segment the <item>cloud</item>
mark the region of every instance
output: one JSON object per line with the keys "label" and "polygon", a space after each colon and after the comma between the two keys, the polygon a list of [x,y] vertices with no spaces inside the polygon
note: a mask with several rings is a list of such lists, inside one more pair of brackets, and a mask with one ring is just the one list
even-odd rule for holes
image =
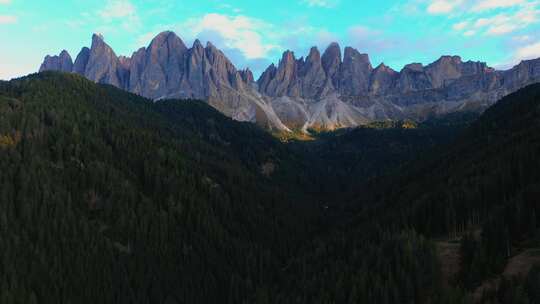
{"label": "cloud", "polygon": [[534,43],[520,47],[516,52],[514,56],[515,61],[525,60],[532,59],[540,58],[540,41]]}
{"label": "cloud", "polygon": [[518,42],[528,42],[532,39],[530,35],[521,35],[519,36],[513,37],[512,40]]}
{"label": "cloud", "polygon": [[[482,34],[490,36],[497,36],[504,35],[527,28],[532,25],[537,23],[540,19],[540,10],[537,5],[537,1],[528,2],[517,0],[504,0],[504,3],[498,0],[486,0],[478,2],[466,16],[469,19],[454,24],[453,29],[457,31],[463,31],[465,36],[470,36],[476,34]],[[511,6],[517,6],[517,8],[508,12],[503,12],[493,15],[483,13],[478,10],[481,8],[496,8],[505,7],[502,5]]]}
{"label": "cloud", "polygon": [[109,0],[106,6],[99,14],[105,19],[109,19],[129,17],[135,15],[136,15],[136,10],[134,6],[130,1],[126,0]]}
{"label": "cloud", "polygon": [[404,47],[407,42],[403,39],[399,37],[391,37],[383,34],[381,31],[361,25],[359,25],[349,28],[347,41],[354,47],[358,47],[361,52],[365,52],[369,54],[377,54],[396,49],[401,49],[402,52]]}
{"label": "cloud", "polygon": [[303,0],[302,2],[310,7],[317,7],[330,8],[335,6],[338,4],[338,0]]}
{"label": "cloud", "polygon": [[278,47],[272,36],[274,26],[261,20],[241,15],[232,16],[214,13],[210,13],[198,18],[191,18],[179,27],[182,31],[188,31],[188,35],[192,37],[207,38],[213,38],[213,40],[221,40],[225,47],[240,50],[247,59],[263,58],[272,50]]}
{"label": "cloud", "polygon": [[473,6],[472,11],[480,12],[481,11],[490,10],[500,8],[506,8],[515,6],[526,3],[525,2],[525,0],[482,0],[477,3],[477,4]]}
{"label": "cloud", "polygon": [[447,14],[452,12],[464,2],[464,0],[435,0],[430,3],[427,8],[428,13],[433,14]]}
{"label": "cloud", "polygon": [[469,24],[469,22],[467,21],[464,21],[457,23],[453,25],[453,29],[459,31],[460,31],[466,28]]}
{"label": "cloud", "polygon": [[13,24],[17,22],[18,20],[19,19],[15,16],[9,15],[0,15],[0,24]]}
{"label": "cloud", "polygon": [[490,17],[478,19],[474,26],[476,28],[485,28],[488,35],[501,35],[513,32],[519,29],[525,28],[532,24],[536,23],[539,19],[539,15],[540,11],[535,8],[526,7],[513,14],[507,14],[503,13]]}
{"label": "cloud", "polygon": [[306,20],[299,18],[278,25],[249,16],[219,13],[211,13],[191,18],[181,23],[171,24],[163,24],[140,36],[136,39],[137,47],[146,44],[159,33],[165,30],[174,30],[185,42],[189,46],[196,38],[203,42],[210,41],[219,49],[239,68],[249,67],[257,76],[273,62],[277,62],[284,50],[290,49],[300,56],[306,54],[313,45],[325,47],[331,42],[339,40],[334,34],[323,28],[318,28],[310,25]]}
{"label": "cloud", "polygon": [[257,77],[272,63],[270,57],[279,53],[279,48],[273,48],[264,55],[264,56],[250,57],[246,55],[246,50],[227,38],[219,32],[212,29],[208,29],[192,31],[187,31],[186,23],[182,24],[163,26],[160,29],[149,32],[142,35],[137,39],[137,47],[146,44],[150,41],[157,35],[164,30],[176,29],[177,33],[184,42],[188,45],[193,40],[198,39],[202,41],[209,41],[222,51],[235,66],[240,69],[247,67],[249,67],[256,77]]}
{"label": "cloud", "polygon": [[107,0],[105,7],[97,13],[102,19],[105,22],[109,24],[112,23],[119,22],[122,27],[126,30],[132,31],[136,28],[138,28],[141,24],[137,11],[136,7],[128,0]]}
{"label": "cloud", "polygon": [[0,0],[0,5],[4,5],[12,3],[11,2],[11,0]]}

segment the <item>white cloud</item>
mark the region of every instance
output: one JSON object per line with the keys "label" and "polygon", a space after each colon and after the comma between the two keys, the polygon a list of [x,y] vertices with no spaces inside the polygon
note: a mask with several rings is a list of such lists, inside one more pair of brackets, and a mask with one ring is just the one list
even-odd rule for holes
{"label": "white cloud", "polygon": [[353,47],[357,47],[359,51],[371,54],[379,54],[391,50],[401,48],[400,51],[402,52],[406,51],[403,49],[408,42],[400,36],[388,36],[379,30],[361,25],[349,27],[347,40]]}
{"label": "white cloud", "polygon": [[460,22],[453,25],[453,29],[459,31],[464,30],[469,24],[469,22],[467,21],[462,21],[464,22]]}
{"label": "white cloud", "polygon": [[539,21],[540,11],[534,7],[526,6],[514,14],[509,14],[503,13],[490,17],[478,19],[474,26],[476,29],[485,28],[488,35],[501,35],[510,33],[527,27]]}
{"label": "white cloud", "polygon": [[501,8],[506,8],[515,6],[526,3],[525,2],[525,0],[482,0],[477,3],[477,4],[473,6],[472,10],[477,12],[494,9]]}
{"label": "white cloud", "polygon": [[[463,31],[470,34],[465,36],[469,36],[475,34],[483,34],[493,36],[505,35],[528,27],[540,21],[540,10],[536,1],[530,2],[517,2],[517,0],[506,0],[510,3],[517,3],[513,6],[518,6],[517,9],[503,12],[493,15],[478,12],[474,10],[470,13],[466,15],[469,19],[454,24],[453,29],[457,31]],[[493,6],[498,3],[497,0],[489,3]],[[485,2],[479,2],[479,5]]]}
{"label": "white cloud", "polygon": [[517,26],[512,24],[504,23],[505,24],[496,25],[489,28],[487,32],[490,35],[501,35],[513,32],[514,31],[517,29]]}
{"label": "white cloud", "polygon": [[537,42],[532,44],[531,44],[523,46],[517,50],[513,58],[517,61],[523,60],[540,58],[540,41]]}
{"label": "white cloud", "polygon": [[464,2],[464,0],[437,0],[433,1],[429,4],[427,9],[428,13],[433,14],[447,14],[452,12]]}
{"label": "white cloud", "polygon": [[0,15],[0,24],[12,24],[17,22],[18,18],[16,16],[8,15]]}
{"label": "white cloud", "polygon": [[[518,6],[537,6],[539,2],[536,0],[423,0],[428,3],[427,12],[431,14],[449,14],[454,12],[459,14],[472,13],[480,13],[496,9],[506,9]],[[414,0],[410,0],[411,4]]]}
{"label": "white cloud", "polygon": [[148,32],[139,36],[137,39],[136,46],[137,48],[142,46],[143,45],[147,44],[162,31],[158,30],[155,30],[155,31]]}
{"label": "white cloud", "polygon": [[463,35],[467,37],[468,37],[472,36],[476,34],[476,31],[472,30],[469,30],[463,33]]}
{"label": "white cloud", "polygon": [[[121,27],[126,30],[131,31],[140,26],[141,24],[137,11],[136,7],[128,0],[107,0],[106,6],[102,10],[97,13],[102,19],[106,23],[120,22]],[[106,25],[105,28],[109,28]]]}
{"label": "white cloud", "polygon": [[517,36],[512,38],[514,41],[521,42],[527,42],[531,40],[531,36],[527,35],[519,35],[521,36]]}
{"label": "white cloud", "polygon": [[316,45],[324,48],[331,42],[339,40],[333,34],[325,29],[311,26],[301,18],[296,19],[284,24],[277,25],[255,18],[243,15],[219,13],[211,13],[204,15],[193,17],[181,23],[160,25],[152,30],[141,35],[137,39],[136,47],[146,44],[160,32],[167,30],[173,30],[189,46],[193,40],[198,39],[202,42],[210,41],[228,57],[237,67],[244,67],[249,66],[256,76],[266,68],[281,57],[282,52],[288,49],[295,51],[299,56],[305,54],[309,50],[308,46]]}
{"label": "white cloud", "polygon": [[217,34],[227,48],[235,49],[239,49],[247,59],[262,58],[266,56],[268,52],[278,47],[275,43],[269,42],[269,36],[271,36],[273,26],[261,20],[241,15],[235,16],[224,15],[215,13],[209,13],[200,18],[191,18],[181,26],[181,32],[189,31],[188,33],[193,38],[198,37],[202,34]]}
{"label": "white cloud", "polygon": [[11,0],[0,0],[0,5],[10,4],[11,2]]}
{"label": "white cloud", "polygon": [[109,0],[106,6],[103,10],[99,12],[100,16],[106,19],[121,18],[128,17],[136,15],[136,10],[134,5],[130,1],[126,0]]}
{"label": "white cloud", "polygon": [[330,8],[336,6],[338,1],[336,0],[303,0],[302,2],[306,4],[311,7],[321,7]]}

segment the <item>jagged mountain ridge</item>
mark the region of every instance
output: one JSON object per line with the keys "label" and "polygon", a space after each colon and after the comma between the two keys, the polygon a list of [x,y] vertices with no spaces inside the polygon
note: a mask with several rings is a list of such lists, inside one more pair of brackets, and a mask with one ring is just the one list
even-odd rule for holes
{"label": "jagged mountain ridge", "polygon": [[333,42],[322,55],[314,46],[307,57],[297,59],[292,51],[286,51],[277,66],[273,64],[268,67],[256,82],[250,69],[238,70],[224,54],[208,41],[205,48],[198,39],[189,49],[176,34],[170,31],[161,33],[153,39],[148,47],[141,48],[130,57],[117,56],[100,35],[93,35],[91,48],[82,48],[74,63],[66,50],[58,56],[46,56],[39,71],[52,70],[78,73],[95,82],[109,84],[151,99],[188,98],[203,99],[226,115],[237,120],[255,122],[271,130],[288,131],[295,129],[333,129],[358,126],[375,120],[398,119],[411,119],[420,121],[428,117],[460,111],[482,111],[504,96],[526,85],[540,81],[540,59],[525,61],[507,71],[498,71],[481,62],[463,62],[459,56],[443,56],[438,60],[426,66],[418,63],[409,64],[398,72],[383,64],[373,67],[367,54],[363,54],[351,47],[345,47],[343,55],[339,45]]}
{"label": "jagged mountain ridge", "polygon": [[[199,40],[195,41],[192,48],[188,48],[178,36],[171,32],[163,32],[154,38],[148,47],[139,49],[130,57],[117,56],[110,46],[105,43],[102,36],[93,34],[91,48],[83,48],[72,66],[72,70],[60,68],[69,65],[71,58],[67,51],[63,51],[61,56],[47,56],[39,71],[53,70],[78,73],[95,82],[110,85],[153,99],[190,98],[206,100],[213,106],[228,116],[241,121],[255,121],[268,128],[280,130],[289,130],[280,121],[270,106],[266,104],[251,85],[254,81],[252,72],[248,69],[241,71],[237,70],[221,51],[209,42],[204,48]],[[257,115],[266,119],[255,119]]]}

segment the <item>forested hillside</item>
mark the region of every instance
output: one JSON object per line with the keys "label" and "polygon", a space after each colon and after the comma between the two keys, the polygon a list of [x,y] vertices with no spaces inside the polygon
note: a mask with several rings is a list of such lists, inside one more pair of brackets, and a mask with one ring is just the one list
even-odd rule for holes
{"label": "forested hillside", "polygon": [[[232,121],[202,102],[169,100],[156,103],[109,86],[97,85],[79,76],[47,72],[0,84],[0,292],[0,303],[471,303],[473,292],[488,279],[496,279],[498,285],[480,294],[484,303],[539,303],[540,268],[532,268],[528,275],[512,278],[501,277],[509,260],[526,249],[540,248],[538,227],[540,207],[540,85],[531,86],[503,99],[474,122],[475,116],[450,117],[413,126],[410,122],[388,123],[325,135],[313,142],[282,143],[255,125]],[[459,246],[459,268],[455,276],[447,280],[438,246],[442,242]]]}
{"label": "forested hillside", "polygon": [[[96,85],[78,76],[47,73],[32,76],[0,85],[0,248],[1,303],[36,303],[159,303],[167,299],[181,303],[212,302],[238,303],[250,299],[254,289],[275,276],[282,259],[289,256],[309,225],[304,223],[304,212],[299,212],[303,201],[292,193],[277,191],[279,183],[288,182],[287,166],[295,167],[294,160],[277,140],[250,124],[235,122],[202,103],[194,101],[155,103],[110,87]],[[268,162],[275,168],[263,174],[262,168]]]}
{"label": "forested hillside", "polygon": [[[438,303],[460,303],[473,301],[472,293],[486,280],[495,278],[499,287],[488,289],[480,297],[485,303],[538,303],[540,286],[539,270],[529,263],[525,269],[533,268],[527,277],[506,278],[500,276],[509,260],[527,248],[540,248],[539,218],[540,202],[540,85],[533,85],[508,96],[491,108],[451,143],[439,147],[419,160],[409,163],[394,174],[369,181],[359,189],[364,190],[349,206],[354,214],[334,232],[322,237],[306,248],[306,254],[295,262],[299,265],[313,265],[307,269],[318,269],[318,275],[308,274],[300,280],[291,272],[291,278],[301,286],[329,286],[325,288],[313,288],[308,291],[313,298],[334,298],[339,295],[348,301],[356,301],[360,295],[361,302],[385,303],[408,302],[421,303],[430,290],[436,292],[430,295]],[[410,252],[416,243],[416,233],[429,239],[460,242],[459,271],[450,283],[451,288],[442,288],[441,274],[434,270],[433,263],[445,263],[433,256],[433,247],[422,254]],[[390,235],[403,235],[402,231],[416,231],[406,241],[405,249],[396,249],[384,244]],[[404,265],[416,265],[416,272],[397,266],[390,261],[381,264],[385,257],[395,255],[397,260],[412,256],[423,257]],[[365,251],[374,243],[376,248],[386,247],[371,260]],[[418,273],[416,277],[400,277],[405,274]],[[377,269],[376,275],[367,275],[370,269]],[[540,262],[540,259],[532,257],[527,262]],[[321,265],[316,261],[327,261]],[[352,292],[362,288],[360,293]]]}
{"label": "forested hillside", "polygon": [[475,113],[456,113],[445,116],[428,120],[421,123],[417,123],[410,121],[388,121],[369,124],[361,127],[350,129],[343,129],[333,132],[315,133],[315,140],[303,140],[291,141],[289,145],[294,151],[298,152],[311,167],[311,171],[316,170],[320,176],[317,180],[309,181],[317,183],[317,195],[325,197],[328,204],[342,205],[358,195],[359,191],[358,187],[367,181],[378,177],[390,175],[401,167],[409,162],[423,158],[427,153],[453,140],[466,127],[479,116]]}

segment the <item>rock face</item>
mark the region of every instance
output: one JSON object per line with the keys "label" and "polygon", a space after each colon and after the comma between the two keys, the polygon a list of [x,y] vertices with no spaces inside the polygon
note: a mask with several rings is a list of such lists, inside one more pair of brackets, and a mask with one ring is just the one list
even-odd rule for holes
{"label": "rock face", "polygon": [[86,66],[87,66],[90,55],[90,49],[84,46],[76,58],[73,68],[73,73],[76,73],[84,76],[85,74]]}
{"label": "rock face", "polygon": [[431,116],[460,111],[482,111],[503,96],[531,83],[540,82],[540,59],[525,61],[507,71],[497,71],[480,62],[463,62],[459,56],[444,56],[427,66],[417,63],[408,64],[398,73],[382,63],[374,69],[368,56],[350,47],[345,48],[343,54],[339,45],[333,42],[322,54],[314,46],[306,58],[297,58],[293,52],[286,51],[277,65],[271,64],[256,81],[250,69],[238,70],[220,50],[210,43],[204,46],[197,39],[190,49],[174,32],[163,32],[154,38],[148,47],[139,49],[129,57],[117,56],[100,35],[93,35],[91,47],[82,49],[74,63],[67,52],[63,51],[57,56],[46,56],[39,71],[52,70],[77,73],[95,82],[109,84],[152,99],[203,99],[226,115],[238,120],[254,122],[272,130],[289,131],[294,128],[305,130],[310,128],[329,129],[358,126],[375,120],[398,119],[422,120]]}
{"label": "rock face", "polygon": [[58,56],[46,56],[39,70],[40,72],[48,70],[55,70],[65,72],[71,72],[73,68],[73,62],[71,57],[67,51],[63,50]]}
{"label": "rock face", "polygon": [[84,74],[86,78],[95,82],[105,84],[110,84],[121,88],[125,88],[125,72],[122,67],[119,59],[114,52],[104,41],[102,36],[93,34],[92,43]]}
{"label": "rock face", "polygon": [[368,54],[360,54],[357,50],[347,46],[345,49],[343,63],[340,68],[339,81],[339,90],[341,94],[349,96],[354,95],[366,95],[369,93],[370,79],[373,69]]}

